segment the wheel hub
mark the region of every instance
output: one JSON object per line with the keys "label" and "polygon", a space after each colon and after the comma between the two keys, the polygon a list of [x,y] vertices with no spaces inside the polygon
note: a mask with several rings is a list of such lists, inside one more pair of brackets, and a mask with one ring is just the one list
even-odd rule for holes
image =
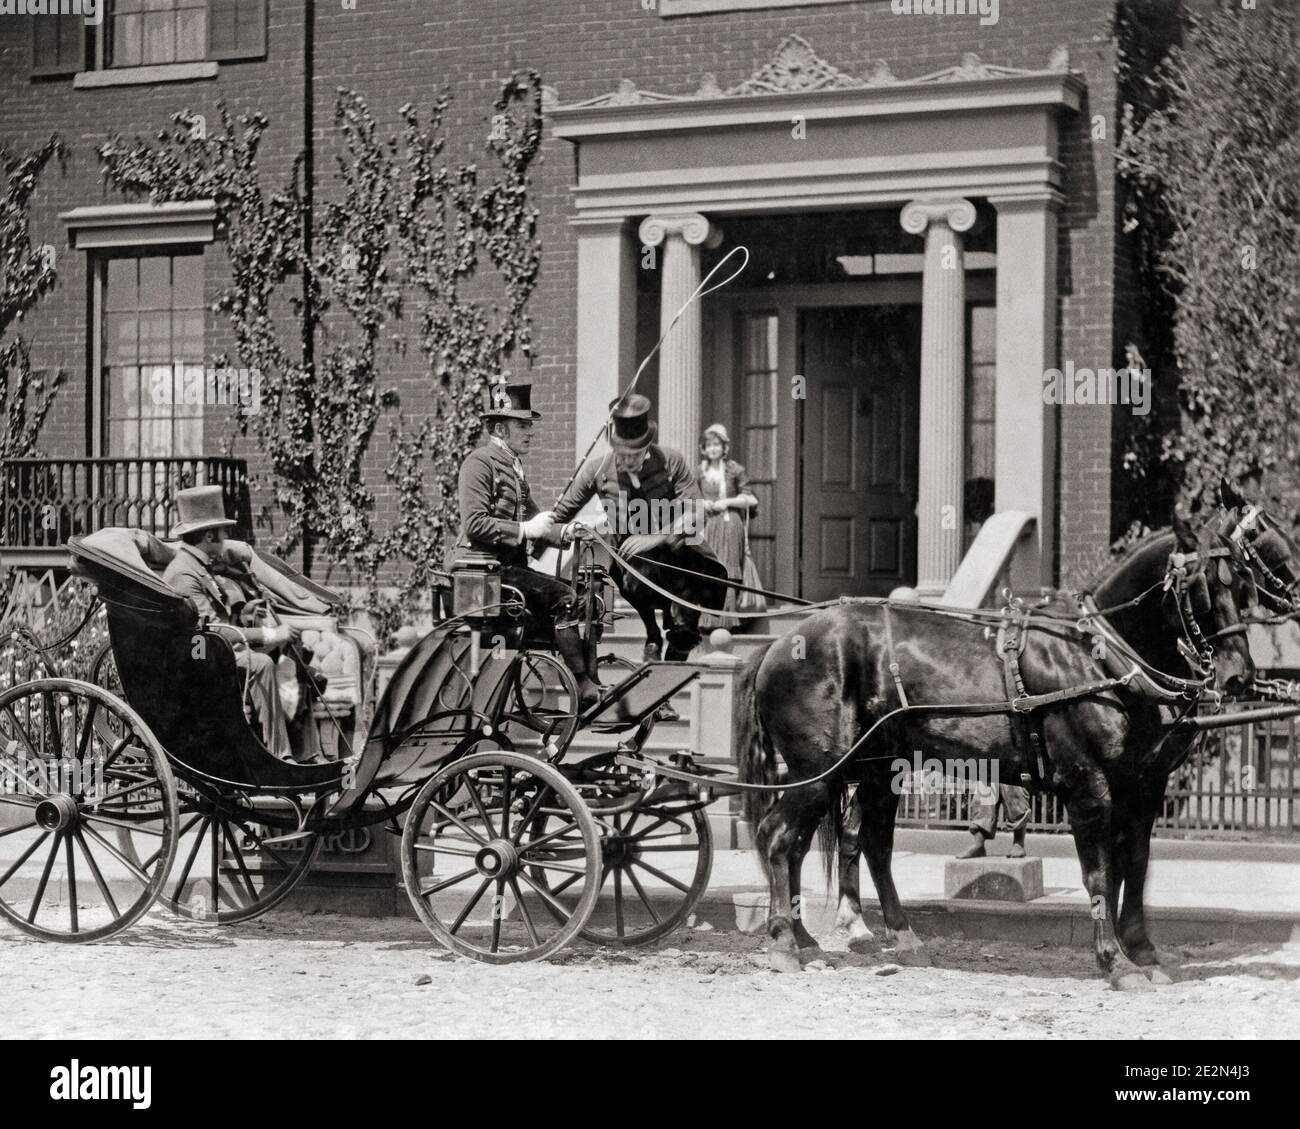
{"label": "wheel hub", "polygon": [[513,876],[519,871],[519,857],[518,850],[513,843],[505,839],[493,839],[479,849],[475,856],[475,867],[484,877],[499,878],[508,878]]}
{"label": "wheel hub", "polygon": [[45,831],[62,831],[75,824],[78,818],[78,805],[73,797],[66,793],[60,793],[38,802],[35,811],[36,823]]}
{"label": "wheel hub", "polygon": [[625,867],[638,858],[640,854],[639,848],[631,837],[621,832],[615,832],[602,839],[602,860],[607,867]]}

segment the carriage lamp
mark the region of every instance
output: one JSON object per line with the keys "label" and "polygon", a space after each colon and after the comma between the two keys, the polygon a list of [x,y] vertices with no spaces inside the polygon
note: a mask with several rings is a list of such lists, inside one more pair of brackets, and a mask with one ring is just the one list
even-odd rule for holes
{"label": "carriage lamp", "polygon": [[501,584],[500,565],[494,558],[481,554],[468,554],[452,566],[452,613],[454,617],[467,616],[475,618],[495,615],[501,602]]}

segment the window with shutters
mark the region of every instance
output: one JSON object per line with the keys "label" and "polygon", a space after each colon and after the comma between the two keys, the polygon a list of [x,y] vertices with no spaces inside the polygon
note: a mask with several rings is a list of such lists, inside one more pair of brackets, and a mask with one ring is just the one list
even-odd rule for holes
{"label": "window with shutters", "polygon": [[61,15],[32,19],[32,74],[37,75],[72,75],[85,67],[87,25],[83,16]]}
{"label": "window with shutters", "polygon": [[88,82],[84,85],[116,84],[109,76],[115,72],[123,79],[133,68],[162,67],[230,60],[261,58],[267,54],[267,0],[108,0],[102,25],[89,27],[82,17],[62,17],[33,20],[33,75],[79,74],[88,70],[105,72],[104,81]]}

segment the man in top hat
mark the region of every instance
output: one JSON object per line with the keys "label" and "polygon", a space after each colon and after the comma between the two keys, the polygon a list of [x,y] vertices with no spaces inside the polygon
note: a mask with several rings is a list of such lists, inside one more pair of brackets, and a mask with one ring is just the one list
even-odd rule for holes
{"label": "man in top hat", "polygon": [[556,529],[552,513],[540,512],[531,495],[522,460],[530,448],[534,423],[543,417],[531,407],[531,385],[525,382],[509,383],[503,377],[489,387],[489,403],[482,416],[489,440],[469,454],[459,470],[458,489],[461,530],[451,560],[468,550],[493,556],[501,565],[502,581],[522,591],[529,614],[535,623],[552,625],[557,650],[577,680],[580,707],[584,709],[599,700],[600,689],[595,670],[588,671],[586,649],[579,633],[576,594],[568,584],[528,567],[529,552],[546,544],[568,544],[572,537]]}
{"label": "man in top hat", "polygon": [[[598,495],[612,526],[615,545],[630,564],[658,587],[681,599],[714,610],[724,607],[727,588],[709,582],[709,577],[725,580],[728,572],[700,535],[706,520],[704,502],[694,471],[681,452],[656,444],[657,427],[649,418],[651,403],[645,395],[633,393],[611,403],[608,436],[612,451],[588,460],[554,509],[555,521],[571,522],[591,498]],[[615,563],[610,571],[626,599],[636,608],[647,630],[646,659],[660,659],[663,639],[656,618],[656,610],[663,610],[668,647],[661,657],[682,662],[699,642],[699,610],[683,606],[647,585]],[[661,562],[699,575],[693,576],[656,565]]]}
{"label": "man in top hat", "polygon": [[278,692],[275,665],[270,656],[252,648],[272,649],[297,640],[301,634],[293,627],[239,627],[239,608],[230,605],[211,568],[223,556],[228,529],[237,523],[225,516],[221,486],[202,486],[179,491],[176,496],[180,519],[171,531],[171,538],[182,542],[162,577],[173,589],[193,603],[205,629],[228,639],[234,647],[237,668],[247,673],[248,694],[269,751],[282,759],[290,759],[293,754]]}

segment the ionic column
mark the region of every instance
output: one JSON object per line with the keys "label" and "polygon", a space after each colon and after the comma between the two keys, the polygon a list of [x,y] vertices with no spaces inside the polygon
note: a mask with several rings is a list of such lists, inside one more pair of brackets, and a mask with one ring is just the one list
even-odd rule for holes
{"label": "ionic column", "polygon": [[[690,305],[667,336],[659,356],[659,402],[656,406],[660,443],[680,450],[692,460],[701,426],[702,374],[702,328],[701,307],[698,301]],[[644,246],[661,247],[662,276],[660,329],[661,335],[701,281],[701,245],[716,246],[722,235],[705,217],[696,213],[650,216],[641,223],[638,234]]]}
{"label": "ionic column", "polygon": [[962,234],[974,224],[976,211],[970,200],[958,199],[915,200],[902,209],[901,224],[908,233],[925,236],[922,319],[918,504],[918,590],[923,597],[941,594],[960,563],[962,548],[965,436],[964,425],[965,355],[965,294]]}
{"label": "ionic column", "polygon": [[[577,382],[575,402],[575,455],[582,456],[607,419],[607,406],[630,377],[635,365],[636,324],[636,261],[627,219],[617,219],[577,222]],[[603,449],[603,440],[597,443],[597,451]]]}

